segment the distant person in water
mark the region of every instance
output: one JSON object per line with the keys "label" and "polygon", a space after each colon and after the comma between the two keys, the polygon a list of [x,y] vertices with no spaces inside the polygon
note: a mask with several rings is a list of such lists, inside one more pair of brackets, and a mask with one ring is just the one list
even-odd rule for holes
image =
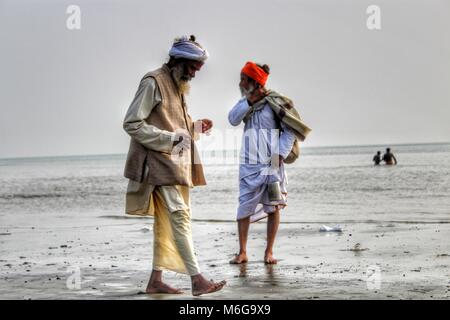
{"label": "distant person in water", "polygon": [[374,155],[373,159],[374,165],[380,165],[381,161],[382,161],[381,156],[381,152],[379,151],[378,150],[376,155]]}
{"label": "distant person in water", "polygon": [[391,153],[390,148],[388,148],[387,147],[386,152],[383,156],[382,160],[384,161],[386,165],[397,165],[397,160],[394,155],[395,154]]}

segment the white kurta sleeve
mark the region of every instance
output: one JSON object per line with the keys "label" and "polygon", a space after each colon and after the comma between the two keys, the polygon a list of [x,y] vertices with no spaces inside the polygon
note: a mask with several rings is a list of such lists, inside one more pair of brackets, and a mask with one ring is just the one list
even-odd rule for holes
{"label": "white kurta sleeve", "polygon": [[292,130],[285,125],[281,120],[280,123],[282,130],[280,137],[279,144],[279,149],[280,155],[284,158],[282,159],[286,159],[292,149],[294,143],[296,138],[295,135]]}
{"label": "white kurta sleeve", "polygon": [[161,95],[155,80],[151,77],[141,81],[137,92],[127,112],[123,123],[123,127],[126,132],[139,143],[149,149],[157,151],[170,153],[173,147],[173,142],[175,138],[175,133],[160,129],[155,126],[148,124],[145,120],[150,114],[154,107],[161,103]]}
{"label": "white kurta sleeve", "polygon": [[228,115],[228,119],[230,124],[234,126],[235,126],[239,125],[244,118],[248,111],[249,111],[250,107],[248,103],[246,98],[242,98],[244,99],[239,100],[237,104],[231,109]]}

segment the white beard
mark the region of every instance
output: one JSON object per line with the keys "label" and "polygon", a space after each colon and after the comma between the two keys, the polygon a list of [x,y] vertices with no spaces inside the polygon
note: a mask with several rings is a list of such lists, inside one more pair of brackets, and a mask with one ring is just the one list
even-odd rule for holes
{"label": "white beard", "polygon": [[179,64],[172,68],[172,75],[177,85],[179,93],[183,95],[188,95],[190,90],[190,85],[189,80],[190,82],[191,78],[185,75],[184,72],[184,66],[181,64]]}
{"label": "white beard", "polygon": [[242,87],[238,87],[240,88],[241,96],[244,97],[249,98],[253,92],[254,92],[255,88],[252,84],[247,91],[246,89]]}

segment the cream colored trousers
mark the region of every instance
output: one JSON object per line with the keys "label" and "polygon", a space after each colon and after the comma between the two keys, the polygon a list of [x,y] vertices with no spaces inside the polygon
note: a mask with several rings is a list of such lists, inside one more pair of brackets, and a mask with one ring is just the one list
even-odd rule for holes
{"label": "cream colored trousers", "polygon": [[154,232],[154,242],[153,265],[153,270],[169,270],[181,273],[185,273],[191,276],[199,274],[200,270],[194,251],[191,226],[191,217],[189,191],[189,187],[185,186],[156,186],[153,192],[153,198],[155,217],[153,230]]}

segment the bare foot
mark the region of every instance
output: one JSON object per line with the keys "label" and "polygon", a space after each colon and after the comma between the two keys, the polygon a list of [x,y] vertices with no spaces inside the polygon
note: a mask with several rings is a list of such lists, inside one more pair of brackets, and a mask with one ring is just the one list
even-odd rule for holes
{"label": "bare foot", "polygon": [[192,282],[192,292],[193,296],[199,296],[203,294],[206,294],[215,292],[220,290],[225,286],[226,282],[225,280],[216,283],[211,280],[209,281],[202,277],[198,279],[197,279]]}
{"label": "bare foot", "polygon": [[265,254],[264,261],[265,264],[277,264],[277,260],[273,257],[273,254],[271,253],[266,252]]}
{"label": "bare foot", "polygon": [[166,284],[161,281],[154,281],[153,283],[148,285],[146,291],[146,293],[151,294],[161,293],[166,294],[180,294],[184,293],[180,290],[172,287]]}
{"label": "bare foot", "polygon": [[246,254],[247,253],[239,253],[241,254],[236,254],[234,258],[228,262],[231,264],[240,264],[248,262],[248,258]]}

